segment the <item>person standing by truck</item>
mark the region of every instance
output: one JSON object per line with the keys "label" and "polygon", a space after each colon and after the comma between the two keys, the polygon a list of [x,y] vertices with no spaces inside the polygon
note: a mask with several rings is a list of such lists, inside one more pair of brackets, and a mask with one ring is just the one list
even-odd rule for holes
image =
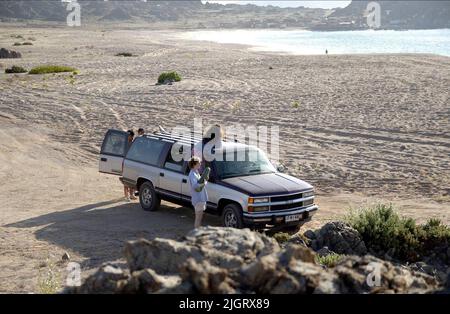
{"label": "person standing by truck", "polygon": [[208,197],[206,189],[207,182],[205,179],[204,183],[198,183],[201,176],[199,173],[199,170],[201,166],[201,158],[194,156],[189,160],[188,165],[190,169],[189,178],[191,194],[191,202],[194,208],[195,212],[195,219],[194,228],[200,228],[204,212],[206,208]]}
{"label": "person standing by truck", "polygon": [[[134,195],[134,189],[130,187],[127,187],[124,183],[124,190],[125,200],[129,202],[132,200],[135,200],[136,198]],[[126,146],[127,153],[132,144],[134,140],[135,134],[133,130],[129,130],[127,131],[128,135]]]}

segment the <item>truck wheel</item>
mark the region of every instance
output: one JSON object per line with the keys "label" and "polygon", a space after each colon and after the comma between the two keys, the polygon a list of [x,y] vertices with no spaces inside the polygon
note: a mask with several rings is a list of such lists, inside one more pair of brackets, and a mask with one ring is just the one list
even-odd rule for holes
{"label": "truck wheel", "polygon": [[233,228],[242,229],[243,227],[242,211],[240,207],[236,204],[230,204],[226,205],[222,213],[222,225],[225,227],[229,227]]}
{"label": "truck wheel", "polygon": [[147,181],[142,184],[139,190],[139,196],[140,204],[143,210],[148,211],[154,211],[158,210],[160,205],[161,201],[159,197],[156,193],[152,184],[152,183]]}

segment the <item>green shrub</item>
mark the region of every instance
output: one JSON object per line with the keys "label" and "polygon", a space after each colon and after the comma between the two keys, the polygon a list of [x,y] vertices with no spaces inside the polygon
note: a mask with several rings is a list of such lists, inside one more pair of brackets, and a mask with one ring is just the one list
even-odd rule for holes
{"label": "green shrub", "polygon": [[273,238],[280,244],[287,242],[290,238],[290,235],[288,233],[282,232],[278,232],[273,235]]}
{"label": "green shrub", "polygon": [[422,244],[425,251],[428,251],[440,246],[448,246],[450,243],[450,227],[445,225],[438,219],[429,219],[426,224],[420,226],[419,238]]}
{"label": "green shrub", "polygon": [[44,65],[46,66],[39,66],[34,68],[29,71],[29,74],[44,74],[53,73],[70,72],[74,72],[78,71],[74,68],[66,66]]}
{"label": "green shrub", "polygon": [[165,72],[160,74],[158,78],[158,83],[162,84],[163,83],[168,81],[173,82],[177,82],[181,81],[181,77],[177,72],[173,71],[171,72]]}
{"label": "green shrub", "polygon": [[428,254],[432,250],[439,246],[446,245],[450,242],[450,228],[444,225],[438,220],[433,219],[429,221],[424,225],[417,225],[415,221],[410,218],[400,217],[391,205],[379,204],[373,207],[350,212],[346,219],[348,223],[360,233],[367,247],[381,255],[387,253],[393,257],[402,260],[412,262],[417,261],[420,257]]}
{"label": "green shrub", "polygon": [[26,42],[22,43],[22,45],[33,45],[33,43],[29,42]]}
{"label": "green shrub", "polygon": [[20,46],[23,44],[19,42],[16,42],[12,45],[15,46]]}
{"label": "green shrub", "polygon": [[337,253],[333,253],[326,255],[322,256],[316,255],[316,263],[327,267],[332,267],[336,266],[336,264],[340,262],[345,255],[335,254]]}
{"label": "green shrub", "polygon": [[130,57],[134,56],[133,55],[132,53],[126,52],[120,52],[122,53],[118,53],[114,56]]}
{"label": "green shrub", "polygon": [[28,72],[27,70],[22,67],[18,66],[13,66],[10,68],[5,69],[5,73],[9,74],[14,73],[24,73]]}

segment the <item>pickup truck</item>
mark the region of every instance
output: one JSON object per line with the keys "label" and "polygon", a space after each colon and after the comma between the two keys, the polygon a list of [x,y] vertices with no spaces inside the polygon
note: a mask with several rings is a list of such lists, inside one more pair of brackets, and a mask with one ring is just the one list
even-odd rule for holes
{"label": "pickup truck", "polygon": [[[224,141],[221,150],[224,156],[208,163],[211,173],[207,188],[208,195],[207,212],[221,216],[222,223],[225,227],[261,229],[276,227],[281,229],[285,227],[295,228],[308,221],[319,208],[314,202],[314,191],[311,185],[301,180],[283,173],[273,166],[264,152],[256,147],[234,142]],[[158,209],[162,199],[183,206],[191,207],[188,177],[189,171],[186,160],[175,161],[171,153],[174,143],[192,149],[197,140],[188,140],[163,132],[159,132],[136,138],[127,152],[127,132],[110,129],[106,134],[101,148],[99,166],[99,172],[121,176],[122,183],[139,191],[139,201],[143,210],[154,211]],[[229,152],[242,153],[247,157],[252,154],[258,158],[246,159],[229,158]]]}

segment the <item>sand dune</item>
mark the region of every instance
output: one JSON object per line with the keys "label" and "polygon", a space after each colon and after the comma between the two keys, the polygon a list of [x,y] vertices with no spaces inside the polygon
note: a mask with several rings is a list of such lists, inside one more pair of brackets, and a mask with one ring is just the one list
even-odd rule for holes
{"label": "sand dune", "polygon": [[[14,42],[13,33],[36,37],[34,46],[16,47],[24,56],[19,60],[0,60],[3,66],[20,65],[28,68],[45,63],[62,64],[76,67],[81,72],[72,85],[67,74],[41,76],[0,74],[1,97],[0,108],[0,177],[4,187],[0,196],[0,268],[0,291],[36,291],[40,270],[45,269],[44,260],[56,261],[65,250],[88,271],[100,263],[119,258],[123,241],[142,236],[179,237],[192,227],[193,216],[190,210],[167,205],[158,213],[143,213],[137,203],[127,204],[120,201],[122,190],[117,178],[97,174],[97,154],[103,135],[108,128],[146,127],[150,131],[160,124],[170,128],[178,124],[190,126],[194,116],[201,116],[205,122],[279,125],[282,139],[280,157],[290,173],[316,185],[321,211],[309,226],[314,227],[343,215],[347,207],[383,200],[395,203],[403,213],[423,221],[432,216],[450,224],[450,128],[449,115],[450,58],[428,55],[288,56],[249,51],[245,47],[174,40],[171,33],[127,30],[83,30],[5,27],[0,30],[0,46],[10,48]],[[155,86],[157,75],[164,70],[177,70],[183,77],[182,82],[169,86]],[[137,57],[125,58],[113,56],[124,51],[135,53]],[[206,223],[217,224],[217,219],[209,216]]]}

